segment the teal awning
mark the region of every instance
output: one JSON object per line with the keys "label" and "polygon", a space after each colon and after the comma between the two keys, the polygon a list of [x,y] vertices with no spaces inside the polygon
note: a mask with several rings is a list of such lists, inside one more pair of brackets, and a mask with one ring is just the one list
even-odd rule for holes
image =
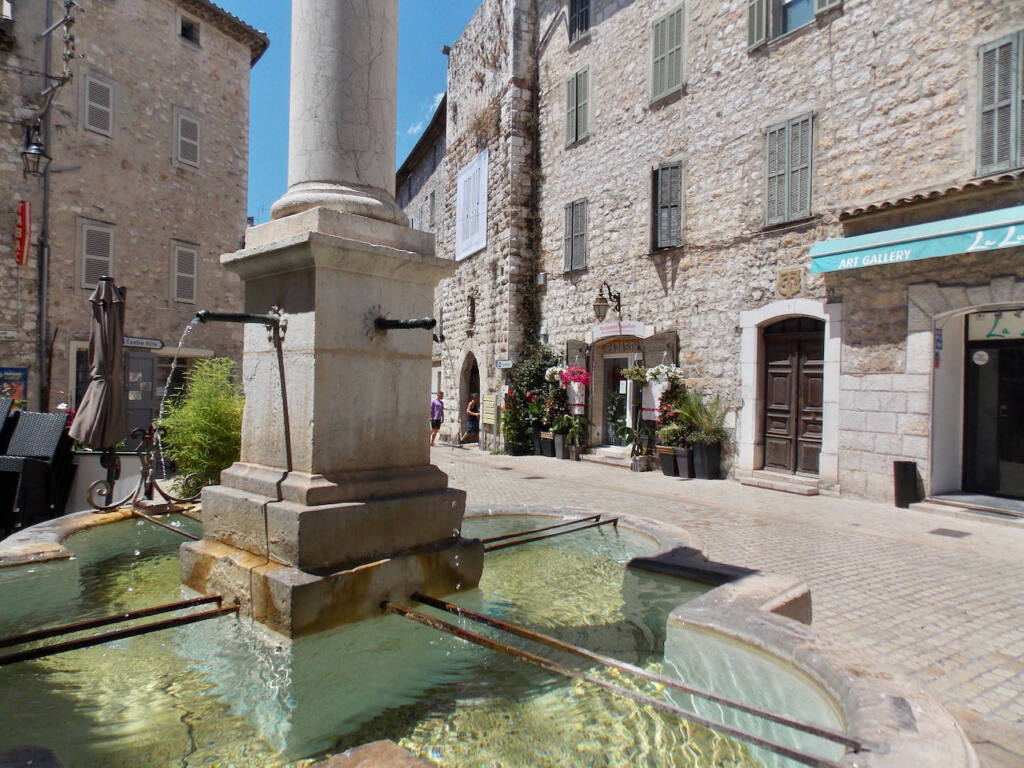
{"label": "teal awning", "polygon": [[993,250],[1024,245],[1024,205],[864,235],[814,243],[809,252],[812,258],[810,273],[821,273],[894,263],[898,263],[958,254]]}

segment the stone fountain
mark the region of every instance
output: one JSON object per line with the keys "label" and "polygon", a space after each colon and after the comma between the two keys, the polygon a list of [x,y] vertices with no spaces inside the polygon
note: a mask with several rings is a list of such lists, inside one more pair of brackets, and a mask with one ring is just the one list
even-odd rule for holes
{"label": "stone fountain", "polygon": [[220,593],[258,621],[287,636],[298,637],[379,614],[382,600],[405,600],[414,591],[437,595],[476,587],[483,567],[482,544],[459,537],[465,506],[465,492],[448,487],[448,477],[430,462],[424,394],[430,371],[431,334],[424,330],[379,330],[377,319],[430,316],[436,282],[455,271],[453,262],[435,257],[433,235],[411,230],[394,199],[394,141],[398,0],[292,0],[292,45],[288,191],[272,208],[273,221],[247,230],[244,250],[222,256],[222,264],[243,278],[246,313],[266,313],[273,306],[288,316],[286,339],[252,324],[245,328],[243,374],[246,399],[240,459],[203,493],[203,539],[181,547],[182,582],[201,593]]}

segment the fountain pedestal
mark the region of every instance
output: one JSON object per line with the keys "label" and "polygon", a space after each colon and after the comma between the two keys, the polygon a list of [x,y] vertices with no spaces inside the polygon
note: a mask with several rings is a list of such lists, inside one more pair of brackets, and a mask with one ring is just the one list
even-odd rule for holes
{"label": "fountain pedestal", "polygon": [[245,250],[222,256],[222,264],[243,277],[246,312],[265,312],[274,305],[288,314],[287,333],[279,351],[262,326],[246,326],[243,373],[246,400],[240,461],[221,474],[221,484],[203,491],[203,540],[182,546],[182,581],[194,589],[242,602],[244,612],[284,635],[301,636],[377,614],[382,600],[405,600],[414,591],[443,594],[476,586],[482,569],[482,544],[459,538],[466,494],[447,487],[447,476],[430,463],[426,402],[431,361],[431,334],[425,330],[376,331],[376,316],[402,319],[432,315],[433,289],[439,279],[454,272],[454,263],[433,257],[433,237],[383,220],[317,207],[248,230]]}

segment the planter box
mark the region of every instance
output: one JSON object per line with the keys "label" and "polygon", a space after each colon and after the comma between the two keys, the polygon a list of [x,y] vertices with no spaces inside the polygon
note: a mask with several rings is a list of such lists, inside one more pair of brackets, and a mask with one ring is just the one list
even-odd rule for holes
{"label": "planter box", "polygon": [[631,471],[640,472],[652,471],[655,467],[656,461],[654,456],[646,455],[636,456],[631,458]]}
{"label": "planter box", "polygon": [[571,460],[577,461],[581,461],[581,455],[584,449],[580,446],[568,446],[567,451]]}
{"label": "planter box", "polygon": [[551,432],[539,432],[541,454],[548,457],[554,457],[555,455],[554,434]]}
{"label": "planter box", "polygon": [[541,431],[537,428],[531,428],[531,436],[533,448],[533,455],[541,455],[541,437],[540,439]]}
{"label": "planter box", "polygon": [[565,443],[565,433],[555,433],[553,436],[553,448],[555,458],[569,460],[569,455],[568,448]]}
{"label": "planter box", "polygon": [[678,476],[678,471],[675,459],[675,449],[671,446],[664,446],[658,445],[656,449],[657,456],[659,460],[663,474],[667,476]]}
{"label": "planter box", "polygon": [[698,443],[693,446],[694,465],[695,475],[698,479],[719,479],[721,468],[721,444],[702,444]]}
{"label": "planter box", "polygon": [[685,479],[691,479],[695,476],[694,471],[694,461],[692,448],[688,447],[684,448],[675,448],[674,452],[678,476]]}

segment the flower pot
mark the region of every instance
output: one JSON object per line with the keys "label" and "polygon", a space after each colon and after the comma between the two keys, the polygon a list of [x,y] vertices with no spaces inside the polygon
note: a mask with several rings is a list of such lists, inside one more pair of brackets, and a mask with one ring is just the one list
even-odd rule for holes
{"label": "flower pot", "polygon": [[553,436],[553,445],[555,458],[560,459],[569,459],[569,455],[568,448],[565,443],[565,433],[555,433]]}
{"label": "flower pot", "polygon": [[677,475],[682,478],[689,479],[694,478],[694,467],[693,450],[689,447],[676,447],[674,451],[677,470]]}
{"label": "flower pot", "polygon": [[631,470],[637,472],[642,472],[651,471],[654,469],[655,461],[654,457],[649,455],[641,455],[632,457],[631,462]]}
{"label": "flower pot", "polygon": [[573,445],[568,447],[568,453],[571,460],[577,461],[581,461],[582,447]]}
{"label": "flower pot", "polygon": [[656,452],[664,475],[669,476],[677,476],[678,471],[675,459],[675,449],[671,446],[664,446],[660,445],[656,447]]}
{"label": "flower pot", "polygon": [[554,440],[554,434],[551,432],[542,432],[540,434],[540,439],[541,455],[549,457],[554,457],[555,453]]}
{"label": "flower pot", "polygon": [[567,402],[568,412],[573,415],[580,415],[584,413],[585,403],[585,385],[581,382],[569,382],[566,387],[567,393]]}
{"label": "flower pot", "polygon": [[693,446],[694,465],[695,475],[698,479],[719,479],[721,468],[721,444],[702,444],[698,443]]}
{"label": "flower pot", "polygon": [[540,436],[541,432],[539,427],[531,427],[531,436],[533,448],[533,455],[541,455],[541,441]]}

